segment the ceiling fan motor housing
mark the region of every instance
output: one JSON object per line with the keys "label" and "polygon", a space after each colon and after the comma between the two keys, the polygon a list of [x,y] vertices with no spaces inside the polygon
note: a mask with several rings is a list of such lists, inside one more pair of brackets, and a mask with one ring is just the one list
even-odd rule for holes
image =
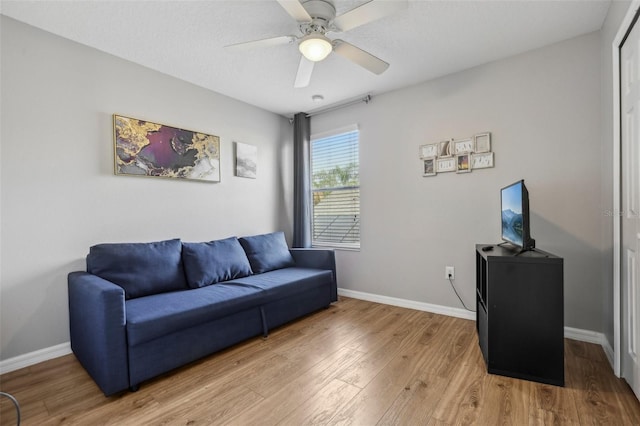
{"label": "ceiling fan motor housing", "polygon": [[309,23],[304,23],[300,25],[300,29],[304,34],[319,33],[324,35],[326,32],[330,30],[330,24],[333,20],[335,18],[336,12],[334,5],[329,1],[323,0],[309,0],[301,4],[313,20]]}

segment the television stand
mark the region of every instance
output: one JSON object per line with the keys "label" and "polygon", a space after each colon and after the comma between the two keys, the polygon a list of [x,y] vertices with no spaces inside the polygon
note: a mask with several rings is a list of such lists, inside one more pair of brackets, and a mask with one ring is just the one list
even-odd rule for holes
{"label": "television stand", "polygon": [[538,249],[525,251],[514,256],[515,249],[498,245],[489,251],[482,251],[488,244],[477,244],[476,249],[476,326],[481,350],[489,373],[503,375],[555,385],[564,386],[564,325],[563,302],[563,259]]}

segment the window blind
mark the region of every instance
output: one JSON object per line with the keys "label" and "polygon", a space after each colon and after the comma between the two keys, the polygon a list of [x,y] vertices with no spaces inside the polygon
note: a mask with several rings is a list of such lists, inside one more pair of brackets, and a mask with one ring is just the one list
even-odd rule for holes
{"label": "window blind", "polygon": [[360,248],[360,204],[359,181],[359,133],[357,129],[311,140],[311,183],[313,203],[312,228],[312,245]]}

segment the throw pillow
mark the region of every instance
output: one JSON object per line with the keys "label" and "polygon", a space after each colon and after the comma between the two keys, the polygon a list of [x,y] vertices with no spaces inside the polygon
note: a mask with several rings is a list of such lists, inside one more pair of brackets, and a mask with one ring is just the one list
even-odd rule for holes
{"label": "throw pillow", "polygon": [[188,286],[192,288],[197,288],[237,278],[246,277],[252,273],[249,261],[236,236],[227,239],[198,243],[183,243],[183,249],[182,254]]}
{"label": "throw pillow", "polygon": [[253,272],[257,274],[296,265],[295,262],[289,251],[283,232],[276,232],[272,233],[240,238],[240,242],[249,260]]}
{"label": "throw pillow", "polygon": [[100,244],[91,247],[87,260],[87,272],[91,273],[120,286],[124,289],[126,299],[130,299],[158,293],[187,289],[181,257],[182,244],[179,238],[165,241],[146,243],[120,243]]}

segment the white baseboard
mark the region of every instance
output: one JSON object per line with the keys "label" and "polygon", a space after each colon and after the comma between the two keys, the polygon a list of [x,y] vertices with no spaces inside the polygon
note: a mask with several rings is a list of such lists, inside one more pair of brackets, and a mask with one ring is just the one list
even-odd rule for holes
{"label": "white baseboard", "polygon": [[610,344],[603,333],[568,327],[565,327],[564,337],[572,339],[592,343],[601,345],[606,356],[613,370],[614,368],[614,352]]}
{"label": "white baseboard", "polygon": [[30,366],[45,361],[66,355],[72,353],[71,349],[70,342],[66,342],[61,344],[35,351],[12,358],[0,361],[0,374],[4,374],[16,370]]}
{"label": "white baseboard", "polygon": [[476,316],[474,312],[468,311],[464,309],[450,307],[409,300],[374,294],[339,288],[337,294],[347,297],[395,306],[423,311],[450,316],[464,319],[475,320]]}
{"label": "white baseboard", "polygon": [[603,341],[602,346],[606,356],[611,366],[615,373],[614,360],[614,353],[613,349],[606,338],[603,335]]}
{"label": "white baseboard", "polygon": [[[458,308],[454,308],[438,305],[385,296],[345,289],[339,288],[337,294],[347,297],[407,308],[471,320],[476,320],[476,313]],[[613,351],[603,333],[569,327],[564,327],[564,337],[567,338],[590,343],[598,344],[602,346],[605,353],[612,366],[613,364]]]}
{"label": "white baseboard", "polygon": [[[475,321],[475,313],[462,309],[391,297],[346,289],[338,288],[338,294],[347,297],[428,312]],[[45,361],[72,353],[69,341],[61,344],[39,350],[12,358],[0,361],[0,375]],[[613,366],[613,350],[602,333],[587,330],[565,327],[563,335],[567,338],[601,345],[609,361]]]}
{"label": "white baseboard", "polygon": [[606,340],[603,333],[580,329],[569,327],[564,327],[564,337],[575,340],[603,345]]}

